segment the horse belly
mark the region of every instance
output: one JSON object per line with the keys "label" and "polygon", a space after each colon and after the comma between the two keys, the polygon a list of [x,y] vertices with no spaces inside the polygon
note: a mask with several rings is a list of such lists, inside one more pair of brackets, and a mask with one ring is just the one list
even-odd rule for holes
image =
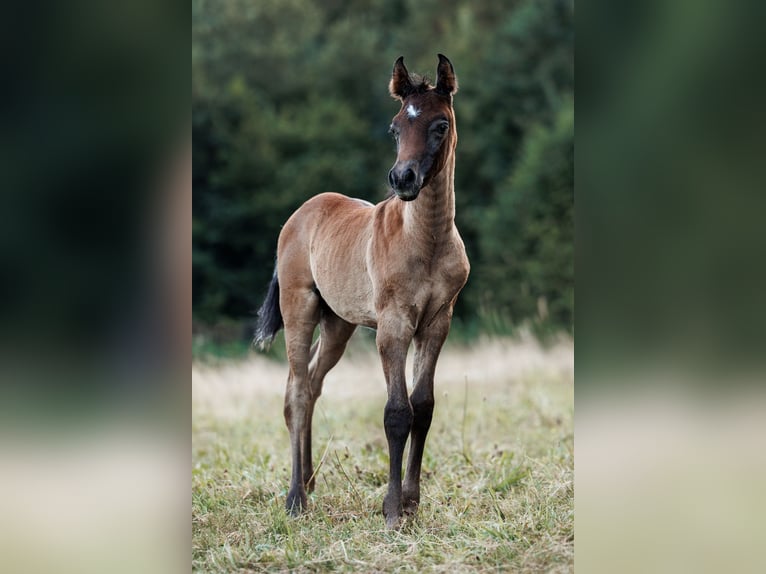
{"label": "horse belly", "polygon": [[328,298],[323,298],[332,311],[346,321],[355,324],[377,329],[377,318],[374,309],[370,308],[367,302],[371,296],[364,295],[339,298],[331,296]]}
{"label": "horse belly", "polygon": [[363,277],[346,267],[340,267],[332,268],[318,264],[314,271],[315,281],[321,297],[334,313],[346,321],[355,324],[375,328],[377,324],[377,318],[372,303],[372,285],[362,269]]}
{"label": "horse belly", "polygon": [[354,324],[375,328],[378,323],[373,303],[373,293],[372,284],[366,268],[364,250],[364,242],[360,236],[355,239],[340,237],[336,235],[326,241],[314,245],[319,248],[312,250],[311,263],[312,272],[319,294],[332,311],[344,320]]}

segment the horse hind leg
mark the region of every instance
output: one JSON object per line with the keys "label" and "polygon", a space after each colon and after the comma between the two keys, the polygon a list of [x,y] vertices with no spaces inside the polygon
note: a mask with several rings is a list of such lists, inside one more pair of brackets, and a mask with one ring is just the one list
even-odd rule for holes
{"label": "horse hind leg", "polygon": [[286,509],[295,516],[308,506],[303,480],[301,445],[301,440],[306,431],[311,400],[311,391],[308,370],[313,332],[319,320],[319,297],[309,288],[282,289],[280,296],[280,305],[282,309],[285,331],[285,339],[289,369],[289,373],[285,397],[284,415],[290,436],[292,469],[290,486],[286,501]]}
{"label": "horse hind leg", "polygon": [[325,376],[337,363],[345,351],[347,343],[354,331],[356,326],[343,320],[335,314],[326,306],[322,306],[320,314],[320,337],[312,348],[312,355],[309,367],[309,375],[310,387],[312,392],[307,414],[307,424],[302,440],[302,458],[303,482],[308,493],[313,492],[315,484],[315,476],[312,458],[312,420],[315,403],[321,394]]}

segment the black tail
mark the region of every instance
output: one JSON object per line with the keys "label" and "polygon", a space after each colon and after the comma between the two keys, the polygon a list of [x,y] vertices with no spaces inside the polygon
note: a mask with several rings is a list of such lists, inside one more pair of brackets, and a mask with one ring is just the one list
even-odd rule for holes
{"label": "black tail", "polygon": [[265,299],[257,314],[258,319],[255,330],[254,344],[262,349],[267,348],[271,343],[278,332],[283,326],[283,320],[279,303],[279,287],[276,267]]}

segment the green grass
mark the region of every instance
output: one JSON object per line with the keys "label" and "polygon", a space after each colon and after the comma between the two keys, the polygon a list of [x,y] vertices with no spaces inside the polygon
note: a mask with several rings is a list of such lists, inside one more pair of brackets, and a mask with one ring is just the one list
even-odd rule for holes
{"label": "green grass", "polygon": [[446,348],[437,371],[437,404],[423,462],[420,511],[398,531],[385,531],[381,508],[387,480],[388,457],[382,421],[385,387],[376,357],[360,352],[344,359],[328,377],[314,420],[314,461],[323,460],[317,474],[316,492],[309,497],[310,511],[296,519],[286,516],[284,502],[289,479],[289,443],[281,412],[286,365],[258,357],[239,363],[193,367],[193,462],[192,481],[193,569],[198,572],[326,571],[389,572],[464,571],[568,572],[573,570],[573,396],[571,342],[545,351],[530,343],[494,341],[473,350]]}

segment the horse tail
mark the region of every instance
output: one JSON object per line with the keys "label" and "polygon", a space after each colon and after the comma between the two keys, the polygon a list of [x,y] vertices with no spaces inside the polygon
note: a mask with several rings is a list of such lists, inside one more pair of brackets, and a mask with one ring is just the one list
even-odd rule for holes
{"label": "horse tail", "polygon": [[254,338],[254,344],[262,349],[268,348],[272,342],[275,336],[283,326],[283,321],[279,301],[279,288],[276,265],[273,276],[269,285],[266,297],[257,314],[257,320]]}

